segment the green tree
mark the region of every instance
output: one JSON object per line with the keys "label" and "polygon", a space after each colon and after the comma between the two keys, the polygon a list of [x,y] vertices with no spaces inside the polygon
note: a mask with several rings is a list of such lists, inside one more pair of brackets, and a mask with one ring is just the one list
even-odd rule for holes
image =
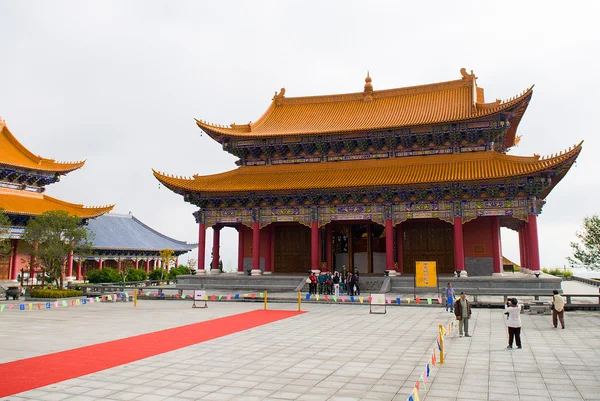
{"label": "green tree", "polygon": [[179,275],[186,275],[191,274],[191,273],[190,269],[186,266],[182,266],[184,265],[174,268],[169,271],[168,278],[172,280],[175,279]]}
{"label": "green tree", "polygon": [[0,208],[0,255],[6,256],[12,253],[11,241],[9,237],[10,232],[10,228],[12,223],[9,217],[5,213],[4,215],[4,210]]}
{"label": "green tree", "polygon": [[29,220],[22,238],[29,246],[32,257],[45,268],[49,275],[55,279],[57,287],[63,290],[63,276],[65,272],[65,265],[70,252],[84,257],[90,254],[92,250],[91,235],[83,226],[81,217],[70,215],[65,211],[48,211]]}
{"label": "green tree", "polygon": [[[162,262],[162,265],[164,269],[160,269],[162,270],[166,269],[171,266],[175,259],[174,252],[173,250],[167,248],[162,250],[161,250],[159,254]],[[160,281],[164,278],[161,274]]]}
{"label": "green tree", "polygon": [[567,258],[571,264],[579,265],[583,265],[587,268],[593,270],[600,270],[600,218],[597,214],[590,217],[586,216],[583,221],[583,226],[581,231],[575,232],[579,242],[571,242],[570,245],[573,250],[573,256]]}
{"label": "green tree", "polygon": [[90,282],[88,283],[114,283],[119,282],[122,278],[121,274],[115,269],[109,267],[105,267],[102,269],[98,269],[88,272],[86,279]]}
{"label": "green tree", "polygon": [[146,272],[143,270],[131,268],[132,269],[129,269],[125,278],[125,281],[128,282],[138,281],[142,281],[146,280],[147,276]]}

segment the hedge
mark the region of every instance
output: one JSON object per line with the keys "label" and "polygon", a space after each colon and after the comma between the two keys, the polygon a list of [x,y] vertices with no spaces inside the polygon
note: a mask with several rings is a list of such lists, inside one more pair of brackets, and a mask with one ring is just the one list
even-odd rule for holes
{"label": "hedge", "polygon": [[69,290],[47,289],[32,289],[30,292],[30,296],[33,298],[53,298],[51,299],[61,298],[78,297],[83,295],[83,292],[79,290]]}

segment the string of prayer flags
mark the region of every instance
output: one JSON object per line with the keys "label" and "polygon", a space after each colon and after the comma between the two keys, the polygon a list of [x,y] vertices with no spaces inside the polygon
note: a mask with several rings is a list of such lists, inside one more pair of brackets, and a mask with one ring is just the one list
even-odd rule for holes
{"label": "string of prayer flags", "polygon": [[430,306],[432,303],[432,299],[431,298],[427,298],[427,302]]}

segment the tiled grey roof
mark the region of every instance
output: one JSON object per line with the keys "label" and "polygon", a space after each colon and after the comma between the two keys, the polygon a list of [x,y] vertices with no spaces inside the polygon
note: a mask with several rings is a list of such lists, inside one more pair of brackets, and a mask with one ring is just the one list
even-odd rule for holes
{"label": "tiled grey roof", "polygon": [[168,248],[178,252],[186,252],[196,247],[196,244],[190,244],[170,238],[156,231],[143,223],[131,215],[107,214],[94,219],[91,219],[86,227],[93,235],[93,249],[128,250],[148,250],[159,251]]}

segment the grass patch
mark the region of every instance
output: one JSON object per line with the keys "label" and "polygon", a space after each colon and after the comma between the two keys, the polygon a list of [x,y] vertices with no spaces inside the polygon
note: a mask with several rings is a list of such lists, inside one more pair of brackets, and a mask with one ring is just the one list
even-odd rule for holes
{"label": "grass patch", "polygon": [[544,268],[543,267],[542,272],[559,277],[570,278],[574,275],[573,274],[570,270],[565,270],[558,268],[551,269]]}

